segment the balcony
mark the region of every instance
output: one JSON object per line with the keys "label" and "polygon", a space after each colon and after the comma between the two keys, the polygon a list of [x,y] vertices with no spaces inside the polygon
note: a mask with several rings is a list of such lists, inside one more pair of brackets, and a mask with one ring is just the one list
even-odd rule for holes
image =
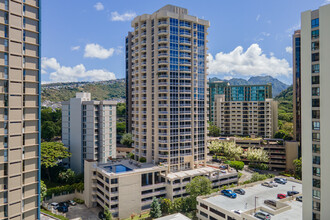
{"label": "balcony", "polygon": [[168,25],[168,22],[166,21],[159,21],[158,24],[158,26],[161,26]]}
{"label": "balcony", "polygon": [[159,38],[158,41],[158,42],[162,43],[160,42],[167,42],[168,41],[167,38]]}

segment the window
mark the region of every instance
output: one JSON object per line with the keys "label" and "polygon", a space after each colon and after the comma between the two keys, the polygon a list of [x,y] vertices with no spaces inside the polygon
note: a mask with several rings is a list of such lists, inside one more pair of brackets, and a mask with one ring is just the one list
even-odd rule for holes
{"label": "window", "polygon": [[208,218],[208,215],[205,213],[201,211],[200,210],[200,215],[205,217]]}
{"label": "window", "polygon": [[320,176],[320,168],[316,167],[313,167],[313,175],[316,176]]}
{"label": "window", "polygon": [[319,84],[319,76],[312,76],[312,84]]}
{"label": "window", "polygon": [[217,219],[211,216],[209,216],[209,219],[212,220],[217,220]]}
{"label": "window", "polygon": [[319,64],[315,64],[313,65],[312,66],[312,73],[319,73],[320,69],[320,65]]}
{"label": "window", "polygon": [[320,61],[319,60],[319,53],[313,53],[312,56],[312,62]]}
{"label": "window", "polygon": [[320,156],[313,156],[313,164],[320,165]]}
{"label": "window", "polygon": [[312,90],[312,96],[319,96],[320,94],[320,88],[318,87],[313,87]]}
{"label": "window", "polygon": [[313,177],[313,187],[320,188],[320,179],[314,179]]}
{"label": "window", "polygon": [[313,150],[311,151],[314,153],[320,153],[320,145],[316,144],[313,144],[312,147]]}
{"label": "window", "polygon": [[313,122],[312,123],[312,129],[315,130],[320,130],[320,122],[315,121]]}
{"label": "window", "polygon": [[311,35],[312,39],[316,39],[319,38],[319,30],[315,30],[311,32]]}
{"label": "window", "polygon": [[200,206],[205,209],[208,210],[208,206],[202,203],[200,203]]}
{"label": "window", "polygon": [[312,42],[312,49],[311,47],[312,51],[320,49],[319,48],[319,43],[317,40],[316,42]]}
{"label": "window", "polygon": [[115,179],[111,179],[111,184],[118,184],[118,179],[116,177]]}
{"label": "window", "polygon": [[320,107],[320,100],[318,99],[312,99],[312,107]]}
{"label": "window", "polygon": [[315,18],[317,19],[313,19],[311,22],[311,28],[315,28],[319,26],[319,18]]}
{"label": "window", "polygon": [[[313,210],[320,211],[320,203],[315,201],[313,201]],[[313,219],[314,219],[314,218],[313,217]]]}
{"label": "window", "polygon": [[214,213],[219,216],[223,218],[227,217],[226,216],[225,214],[221,212],[210,207],[210,211],[213,213]]}
{"label": "window", "polygon": [[315,141],[319,142],[320,140],[320,133],[312,133],[312,140]]}

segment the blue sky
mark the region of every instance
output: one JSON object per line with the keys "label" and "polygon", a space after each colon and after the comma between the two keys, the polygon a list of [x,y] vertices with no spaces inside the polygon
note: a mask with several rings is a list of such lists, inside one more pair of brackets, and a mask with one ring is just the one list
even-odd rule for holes
{"label": "blue sky", "polygon": [[208,31],[209,65],[210,76],[215,76],[228,79],[234,77],[248,78],[254,75],[271,75],[288,84],[292,84],[292,55],[291,50],[292,40],[291,36],[294,30],[300,28],[300,13],[307,10],[316,9],[330,0],[233,0],[229,1],[221,0],[166,0],[120,0],[44,0],[41,6],[42,32],[42,82],[71,81],[93,81],[120,78],[125,78],[125,62],[124,39],[131,27],[130,22],[135,15],[150,14],[167,4],[171,4],[187,8],[190,14],[210,21],[211,25]]}

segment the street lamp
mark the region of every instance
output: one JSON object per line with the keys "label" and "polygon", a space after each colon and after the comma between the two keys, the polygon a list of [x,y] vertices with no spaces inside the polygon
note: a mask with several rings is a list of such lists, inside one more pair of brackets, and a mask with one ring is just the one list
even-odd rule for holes
{"label": "street lamp", "polygon": [[255,206],[254,213],[256,213],[256,206],[258,197],[256,195],[255,198]]}
{"label": "street lamp", "polygon": [[293,193],[295,186],[293,184],[292,189],[292,201],[293,199],[294,193]]}

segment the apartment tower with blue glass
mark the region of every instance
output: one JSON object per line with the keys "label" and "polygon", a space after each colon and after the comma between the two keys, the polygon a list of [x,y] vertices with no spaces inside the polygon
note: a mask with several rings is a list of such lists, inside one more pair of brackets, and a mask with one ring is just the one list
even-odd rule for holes
{"label": "apartment tower with blue glass", "polygon": [[330,167],[329,159],[330,155],[330,149],[329,145],[330,141],[330,116],[329,112],[330,106],[330,98],[329,100],[330,89],[329,85],[330,77],[330,4],[318,8],[318,10],[311,10],[303,12],[301,16],[301,110],[302,132],[301,136],[302,148],[302,160],[303,194],[304,198],[303,205],[303,220],[324,220],[329,219],[330,213],[329,205],[330,199],[330,177],[329,173]]}
{"label": "apartment tower with blue glass", "polygon": [[40,205],[39,194],[40,170],[40,55],[40,38],[39,40],[40,29],[39,18],[40,14],[39,1],[35,0],[15,1],[17,0],[1,0],[0,3],[0,219],[8,220],[13,219],[18,220],[22,219],[27,220],[34,220],[39,219],[39,209]]}
{"label": "apartment tower with blue glass", "polygon": [[272,99],[272,84],[262,85],[230,85],[229,83],[221,81],[209,82],[209,98],[210,102],[209,115],[210,121],[221,129],[221,134],[227,136],[235,135],[246,136],[254,135],[266,138],[272,138],[277,129],[278,124],[277,119],[277,102]]}
{"label": "apartment tower with blue glass", "polygon": [[167,5],[152,14],[144,14],[135,18],[131,23],[134,30],[131,33],[131,42],[125,45],[131,44],[131,56],[128,61],[127,72],[131,71],[131,83],[127,85],[132,94],[126,94],[131,100],[131,108],[128,109],[132,122],[133,145],[135,149],[135,159],[155,163],[161,163],[169,165],[170,172],[195,168],[205,163],[207,124],[207,105],[206,42],[207,30],[209,26],[208,21],[189,15],[187,9],[182,8],[171,5]]}

